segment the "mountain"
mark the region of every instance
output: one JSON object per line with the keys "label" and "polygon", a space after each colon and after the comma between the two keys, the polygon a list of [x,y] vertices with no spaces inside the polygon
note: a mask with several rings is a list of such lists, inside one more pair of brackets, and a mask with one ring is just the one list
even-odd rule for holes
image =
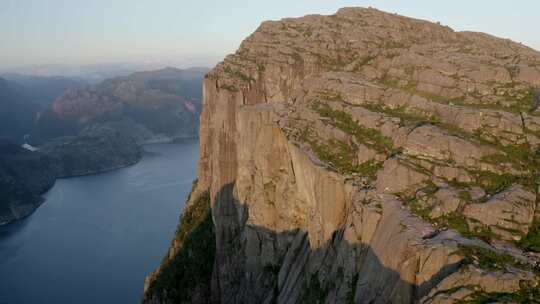
{"label": "mountain", "polygon": [[15,84],[0,77],[0,138],[8,138],[15,141],[20,141],[25,134],[29,134],[32,128],[35,119],[40,109],[37,105],[33,103],[25,96],[18,91]]}
{"label": "mountain", "polygon": [[31,152],[20,147],[15,143],[4,139],[0,139],[0,225],[8,223],[25,217],[32,213],[44,200],[40,195],[53,186],[55,180],[55,176],[52,170],[52,162],[46,155],[36,152]]}
{"label": "mountain", "polygon": [[170,248],[158,269],[146,279],[144,303],[536,303],[540,297],[540,209],[538,197],[540,132],[540,113],[536,107],[540,85],[540,53],[523,45],[481,33],[455,31],[445,26],[370,9],[346,8],[331,16],[314,15],[264,23],[243,42],[236,53],[228,56],[205,77],[200,132],[200,153],[198,177]]}
{"label": "mountain", "polygon": [[[142,143],[169,141],[182,137],[194,137],[198,135],[199,114],[201,110],[201,86],[206,69],[196,68],[181,70],[173,68],[167,68],[158,71],[138,72],[126,77],[120,77],[104,81],[99,84],[76,89],[71,89],[56,99],[49,109],[45,110],[33,103],[17,89],[17,84],[0,79],[0,145],[0,211],[0,225],[25,217],[43,202],[41,195],[52,186],[56,178],[93,174],[124,167],[136,163],[142,158]],[[38,91],[41,84],[51,87],[51,78],[25,82],[33,88],[26,91]],[[31,152],[19,147],[24,135],[24,141],[38,147],[36,151]],[[2,137],[10,138],[11,142],[2,142]],[[43,177],[43,185],[35,181]],[[76,84],[62,81],[66,85]]]}
{"label": "mountain", "polygon": [[32,103],[39,106],[44,109],[50,107],[56,99],[69,89],[74,89],[83,87],[88,84],[84,80],[76,78],[71,78],[59,76],[52,76],[48,77],[40,76],[34,76],[11,73],[2,75],[2,76],[9,81],[14,84],[14,89],[21,95],[26,97]]}
{"label": "mountain", "polygon": [[[18,142],[24,142],[23,137],[31,133],[35,128],[34,124],[41,118],[41,121],[50,121],[50,116],[46,110],[51,107],[55,99],[60,96],[67,90],[84,86],[83,82],[63,77],[40,77],[15,74],[4,74],[4,78],[0,78],[0,137],[6,137]],[[60,130],[65,130],[73,128],[71,125],[53,120],[59,126],[52,126]]]}
{"label": "mountain", "polygon": [[12,141],[0,138],[0,226],[23,218],[29,215],[45,201],[42,195],[53,186],[56,178],[68,177],[100,173],[138,163],[142,156],[142,150],[133,138],[126,136],[114,126],[104,124],[87,127],[78,136],[60,137],[48,142],[36,151],[29,151]]}
{"label": "mountain", "polygon": [[[110,79],[93,86],[79,89],[70,90],[56,100],[50,109],[44,112],[39,118],[31,135],[31,141],[36,144],[41,144],[52,138],[77,134],[90,124],[121,121],[131,121],[135,129],[145,128],[148,137],[142,140],[149,141],[198,136],[198,118],[200,111],[202,97],[200,91],[202,80],[207,70],[198,68],[182,70],[173,67],[155,71],[134,73],[129,76]],[[134,132],[133,137],[141,132]]]}
{"label": "mountain", "polygon": [[172,60],[163,58],[156,60],[141,60],[130,62],[115,62],[77,65],[75,64],[50,64],[23,66],[0,69],[0,76],[4,75],[8,79],[13,75],[25,75],[22,77],[55,78],[61,77],[83,82],[87,84],[97,84],[107,79],[118,77],[127,76],[138,71],[148,71],[162,69],[168,66],[205,66],[218,61],[213,55],[199,55],[186,57],[174,57]]}
{"label": "mountain", "polygon": [[56,177],[69,177],[100,173],[128,166],[136,163],[142,158],[142,150],[135,140],[113,126],[104,124],[88,126],[79,135],[56,138],[39,147],[39,153],[46,155],[52,160],[53,168]]}
{"label": "mountain", "polygon": [[105,63],[101,64],[76,65],[54,64],[49,64],[30,66],[24,66],[2,70],[2,74],[19,74],[40,77],[55,77],[59,75],[70,78],[83,80],[84,82],[97,83],[109,78],[128,75],[142,69],[149,69],[144,64],[132,63]]}

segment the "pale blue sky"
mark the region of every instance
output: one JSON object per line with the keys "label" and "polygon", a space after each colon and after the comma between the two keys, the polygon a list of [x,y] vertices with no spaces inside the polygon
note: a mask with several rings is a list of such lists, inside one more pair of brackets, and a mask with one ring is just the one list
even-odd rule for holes
{"label": "pale blue sky", "polygon": [[180,58],[196,58],[193,63],[211,65],[228,53],[233,52],[244,38],[257,28],[259,22],[314,13],[331,14],[343,6],[370,6],[408,16],[440,22],[457,30],[467,30],[482,31],[523,43],[540,50],[540,1],[536,0],[455,0],[451,1],[421,0],[336,1],[324,0],[268,0],[262,1],[250,0],[198,0],[194,1],[180,0],[0,0],[0,69],[37,64],[81,64],[162,60],[174,61]]}

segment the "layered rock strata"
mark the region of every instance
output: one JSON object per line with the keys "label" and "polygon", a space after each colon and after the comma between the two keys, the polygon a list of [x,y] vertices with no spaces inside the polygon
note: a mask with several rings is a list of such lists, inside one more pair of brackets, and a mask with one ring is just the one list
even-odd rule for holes
{"label": "layered rock strata", "polygon": [[[346,8],[329,17],[316,15],[263,23],[241,46],[208,74],[204,82],[204,102],[201,120],[198,182],[187,205],[192,206],[203,193],[209,193],[215,234],[215,256],[209,298],[193,296],[192,289],[186,289],[163,269],[187,248],[175,241],[161,268],[148,279],[145,297],[147,303],[448,303],[481,301],[531,303],[539,300],[539,254],[538,153],[540,145],[540,113],[537,109],[537,91],[540,86],[540,53],[520,44],[480,33],[458,32],[441,25],[369,9]],[[155,284],[161,276],[170,279],[168,286]]]}

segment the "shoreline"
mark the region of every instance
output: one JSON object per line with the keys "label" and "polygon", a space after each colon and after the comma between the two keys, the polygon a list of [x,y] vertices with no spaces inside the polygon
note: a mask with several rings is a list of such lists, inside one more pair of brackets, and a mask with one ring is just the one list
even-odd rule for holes
{"label": "shoreline", "polygon": [[[143,143],[138,145],[141,150],[140,155],[136,161],[130,162],[123,164],[103,169],[103,170],[90,171],[86,173],[75,174],[63,176],[56,176],[53,184],[39,195],[41,199],[39,203],[33,206],[31,211],[19,218],[14,218],[11,220],[0,222],[0,227],[4,227],[11,224],[24,220],[31,216],[38,208],[46,202],[46,198],[42,197],[51,190],[56,185],[56,181],[60,179],[65,179],[88,176],[97,175],[106,173],[118,170],[132,166],[138,164],[144,157],[144,146],[154,145],[159,144],[177,144],[184,140],[194,139],[198,139],[198,136],[187,136],[185,137],[180,137],[170,138],[170,140],[159,140],[148,142]],[[25,204],[26,208],[34,204]]]}

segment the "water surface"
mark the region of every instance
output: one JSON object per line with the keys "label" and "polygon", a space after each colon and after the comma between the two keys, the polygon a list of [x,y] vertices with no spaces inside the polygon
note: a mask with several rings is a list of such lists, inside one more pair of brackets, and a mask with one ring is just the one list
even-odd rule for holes
{"label": "water surface", "polygon": [[175,231],[179,216],[196,174],[196,162],[198,154],[198,141],[187,140],[177,144],[150,145],[145,147],[148,152],[140,163],[130,167],[98,175],[57,180],[55,186],[44,196],[48,199],[34,214],[22,221],[0,228],[0,304],[65,303],[140,303],[145,276],[157,267],[168,247]]}

